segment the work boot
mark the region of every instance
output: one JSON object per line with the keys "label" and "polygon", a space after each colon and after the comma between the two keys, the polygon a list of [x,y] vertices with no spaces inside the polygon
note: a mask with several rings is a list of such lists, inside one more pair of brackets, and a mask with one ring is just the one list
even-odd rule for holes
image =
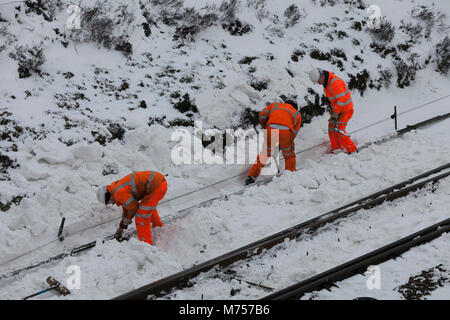
{"label": "work boot", "polygon": [[256,181],[255,178],[251,177],[253,176],[248,176],[245,182],[245,185],[249,185],[255,182]]}

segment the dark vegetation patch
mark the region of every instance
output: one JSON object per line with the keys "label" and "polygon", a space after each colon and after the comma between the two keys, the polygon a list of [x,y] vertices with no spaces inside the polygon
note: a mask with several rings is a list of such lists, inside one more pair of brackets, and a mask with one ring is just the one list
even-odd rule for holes
{"label": "dark vegetation patch", "polygon": [[450,283],[450,273],[441,263],[439,265],[429,269],[422,271],[419,275],[411,276],[408,281],[408,282],[402,285],[397,288],[398,292],[407,300],[418,300],[424,298],[429,295],[435,290],[440,287],[443,287],[445,284]]}
{"label": "dark vegetation patch", "polygon": [[418,54],[414,53],[409,56],[407,60],[400,59],[394,62],[395,69],[397,73],[397,87],[402,88],[409,86],[414,82],[417,70],[419,70],[420,66],[418,62]]}
{"label": "dark vegetation patch", "polygon": [[7,111],[0,112],[0,138],[4,145],[3,148],[4,151],[12,151],[17,152],[17,146],[15,142],[24,132],[24,129],[19,125],[14,120],[10,119],[11,113]]}
{"label": "dark vegetation patch", "polygon": [[380,65],[379,67],[378,65],[379,76],[380,74],[379,78],[375,79],[376,80],[370,79],[369,85],[368,85],[370,89],[374,89],[373,88],[377,89],[378,92],[382,87],[387,88],[391,85],[391,81],[393,74],[389,68],[382,69]]}
{"label": "dark vegetation patch", "polygon": [[300,111],[302,119],[302,127],[304,123],[310,123],[313,117],[323,115],[327,109],[326,106],[330,105],[329,101],[323,93],[321,96],[317,93],[311,88],[308,88],[308,94],[304,96],[304,99],[306,106],[300,106]]}
{"label": "dark vegetation patch", "polygon": [[450,67],[450,40],[449,36],[446,36],[443,40],[438,43],[435,48],[435,52],[437,71],[446,76],[448,72]]}
{"label": "dark vegetation patch", "polygon": [[422,33],[424,28],[423,27],[421,23],[412,21],[406,22],[403,20],[401,20],[401,24],[399,28],[401,30],[406,34],[409,38],[408,42],[414,44],[420,41],[420,40],[423,36]]}
{"label": "dark vegetation patch", "polygon": [[304,51],[300,50],[295,50],[291,56],[291,58],[294,62],[298,62],[299,61],[299,57],[302,58],[304,57],[305,53]]}
{"label": "dark vegetation patch", "polygon": [[186,93],[181,97],[183,98],[173,105],[174,108],[180,112],[186,114],[186,116],[191,117],[193,116],[193,113],[198,113],[198,110],[196,106],[191,102],[190,97],[188,93]]}
{"label": "dark vegetation patch", "polygon": [[166,128],[175,127],[173,126],[193,127],[194,125],[194,120],[192,119],[185,119],[179,118],[172,120],[168,121],[165,116],[161,116],[163,117],[150,117],[149,119],[148,126],[151,126],[156,124],[159,125],[163,126]]}
{"label": "dark vegetation patch", "polygon": [[102,169],[102,175],[104,176],[108,175],[115,174],[119,173],[119,168],[117,164],[113,162],[107,162],[109,163],[105,163]]}
{"label": "dark vegetation patch", "polygon": [[376,42],[381,43],[388,43],[394,38],[395,32],[395,28],[390,21],[388,21],[385,17],[381,18],[380,27],[378,28],[370,28],[368,29],[369,33]]}
{"label": "dark vegetation patch", "polygon": [[284,26],[287,28],[291,27],[298,23],[302,18],[306,17],[306,15],[305,11],[301,12],[296,4],[291,4],[291,5],[287,7],[283,14],[285,18]]}
{"label": "dark vegetation patch", "polygon": [[246,129],[252,128],[256,128],[259,124],[259,112],[248,107],[241,111],[239,118],[239,125],[238,127]]}
{"label": "dark vegetation patch", "polygon": [[340,40],[344,39],[345,38],[349,37],[347,33],[345,31],[339,30],[332,30],[332,31],[327,33],[326,35],[330,41],[334,41],[335,39],[336,38]]}
{"label": "dark vegetation patch", "polygon": [[364,70],[360,72],[355,75],[349,73],[347,74],[350,80],[348,83],[348,88],[351,90],[355,89],[359,91],[362,96],[367,88],[370,77],[369,73],[365,68]]}
{"label": "dark vegetation patch", "polygon": [[4,154],[0,151],[0,181],[3,180],[9,180],[8,171],[10,169],[18,168],[19,164],[8,156]]}
{"label": "dark vegetation patch", "polygon": [[12,204],[17,205],[19,205],[22,200],[25,196],[23,195],[16,195],[18,196],[13,197],[11,201],[7,201],[5,204],[1,202],[0,203],[0,210],[4,212],[8,211],[10,209]]}
{"label": "dark vegetation patch", "polygon": [[102,134],[98,131],[91,131],[92,136],[93,136],[95,141],[99,143],[100,145],[104,145],[113,141],[114,140],[122,140],[126,131],[124,127],[121,124],[117,123],[110,123],[108,127],[109,128],[107,128],[111,135],[110,136],[106,136]]}
{"label": "dark vegetation patch", "polygon": [[139,103],[139,107],[145,109],[147,108],[147,105],[145,100],[143,100]]}
{"label": "dark vegetation patch", "polygon": [[75,75],[71,72],[66,72],[64,73],[63,74],[64,78],[69,79],[73,77]]}
{"label": "dark vegetation patch", "polygon": [[19,78],[25,78],[29,77],[33,74],[36,74],[42,77],[47,74],[42,71],[41,67],[45,63],[46,59],[41,45],[35,45],[31,47],[25,46],[19,46],[15,48],[15,51],[11,52],[9,56],[14,59],[18,62],[18,68]]}
{"label": "dark vegetation patch", "polygon": [[27,14],[31,12],[32,12],[38,15],[42,15],[45,20],[49,22],[52,22],[54,18],[55,13],[55,9],[56,9],[54,4],[53,1],[37,0],[27,0],[24,2],[25,12]]}
{"label": "dark vegetation patch", "polygon": [[333,49],[329,52],[324,53],[319,50],[320,49],[315,49],[311,50],[310,55],[311,58],[318,60],[324,60],[329,61],[332,65],[336,65],[339,69],[340,71],[344,71],[343,64],[341,60],[339,59],[347,60],[345,54],[342,50],[338,49],[334,48],[336,49]]}
{"label": "dark vegetation patch", "polygon": [[231,35],[236,36],[241,36],[245,34],[249,33],[253,31],[253,26],[250,26],[252,25],[245,23],[243,23],[238,19],[235,20],[229,23],[224,23],[222,24],[222,28],[230,33]]}
{"label": "dark vegetation patch", "polygon": [[56,103],[59,108],[70,110],[77,109],[81,106],[80,105],[79,100],[83,100],[90,101],[90,99],[86,97],[84,93],[80,92],[70,93],[72,92],[67,92],[63,94],[58,93],[54,95],[54,97],[57,101]]}
{"label": "dark vegetation patch", "polygon": [[151,30],[151,26],[153,26],[157,27],[157,23],[153,20],[152,16],[148,11],[144,9],[143,5],[141,5],[141,10],[145,10],[143,11],[143,15],[146,20],[146,22],[144,22],[141,24],[144,30],[144,33],[146,37],[148,37],[150,36],[152,32]]}
{"label": "dark vegetation patch", "polygon": [[268,82],[266,81],[254,81],[256,82],[251,82],[250,85],[252,87],[256,90],[259,91],[266,90],[268,87]]}
{"label": "dark vegetation patch", "polygon": [[362,29],[362,25],[360,21],[354,21],[352,24],[351,28],[357,31],[361,31]]}
{"label": "dark vegetation patch", "polygon": [[109,49],[113,48],[128,56],[132,53],[132,46],[129,42],[129,38],[132,33],[128,28],[132,23],[135,18],[133,13],[129,10],[128,5],[124,4],[112,6],[105,0],[98,0],[93,7],[84,7],[81,13],[81,29],[68,34],[70,39],[79,42],[88,42],[92,41]]}
{"label": "dark vegetation patch", "polygon": [[255,56],[251,57],[246,56],[244,57],[240,60],[239,61],[238,63],[241,64],[247,64],[247,65],[251,64],[253,60],[258,59],[258,57],[253,57]]}

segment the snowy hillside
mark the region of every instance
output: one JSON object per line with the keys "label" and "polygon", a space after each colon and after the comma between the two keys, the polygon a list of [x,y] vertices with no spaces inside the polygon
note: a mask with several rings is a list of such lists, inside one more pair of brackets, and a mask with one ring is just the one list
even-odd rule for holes
{"label": "snowy hillside", "polygon": [[[178,199],[160,205],[158,210],[164,221],[177,211],[214,197],[240,190],[256,154],[244,164],[176,164],[171,157],[177,143],[171,136],[180,129],[194,134],[194,121],[201,121],[203,131],[217,128],[218,140],[226,137],[225,130],[233,130],[237,137],[248,129],[261,130],[256,114],[269,103],[293,97],[301,109],[303,125],[296,139],[296,151],[324,143],[323,147],[297,155],[297,173],[286,172],[268,185],[250,188],[226,201],[216,201],[209,207],[201,208],[154,231],[154,246],[149,246],[133,238],[127,242],[110,241],[82,255],[40,269],[1,285],[0,299],[18,299],[42,288],[48,273],[65,280],[67,266],[78,265],[82,271],[82,288],[65,297],[69,299],[107,299],[264,237],[373,192],[448,162],[450,158],[449,119],[434,128],[419,130],[379,146],[371,146],[356,154],[328,154],[326,99],[321,86],[311,83],[307,72],[314,66],[332,71],[346,80],[352,93],[355,111],[347,129],[358,146],[394,131],[392,120],[387,121],[395,106],[402,112],[443,97],[448,97],[399,117],[399,128],[450,111],[450,48],[449,28],[450,3],[445,0],[431,2],[378,0],[376,4],[381,10],[381,28],[374,29],[367,25],[369,1],[319,0],[147,0],[81,1],[81,30],[67,30],[69,0],[38,0],[14,1],[0,0],[0,116],[0,274],[4,273],[50,257],[70,248],[111,235],[116,230],[122,210],[115,206],[105,207],[97,202],[95,192],[99,185],[108,184],[135,170],[156,170],[166,175],[169,187],[165,199]],[[285,285],[392,241],[448,216],[449,185],[432,195],[437,210],[429,213],[420,200],[379,207],[366,221],[351,220],[338,231],[346,241],[329,246],[338,235],[329,232],[303,246],[336,252],[329,260],[318,264],[314,255],[304,262],[303,274],[291,269],[288,279],[273,278],[269,285]],[[209,299],[228,299],[219,295],[221,285],[207,285]],[[193,134],[193,144],[200,143],[204,155],[211,155],[207,140]],[[66,218],[64,242],[54,241],[62,217]],[[258,298],[259,293],[243,290],[239,298]],[[415,210],[408,219],[400,218],[397,213],[411,208]],[[193,192],[230,177],[235,179]],[[296,252],[312,251],[306,248],[286,248]],[[200,298],[195,291],[181,298]],[[226,152],[236,147],[232,138]],[[340,298],[319,293],[318,298]],[[368,233],[367,225],[378,226]],[[128,270],[126,276],[117,270]],[[387,293],[386,298],[399,298]],[[41,298],[57,298],[51,294]]]}

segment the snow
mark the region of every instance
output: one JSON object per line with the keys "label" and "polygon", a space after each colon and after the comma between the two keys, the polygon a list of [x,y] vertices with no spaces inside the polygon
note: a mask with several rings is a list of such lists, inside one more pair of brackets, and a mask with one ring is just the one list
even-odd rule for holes
{"label": "snow", "polygon": [[[176,164],[170,155],[177,142],[171,138],[176,129],[193,131],[192,127],[167,127],[157,124],[148,126],[149,118],[166,117],[166,121],[190,118],[171,107],[178,99],[170,95],[188,93],[199,112],[192,119],[202,120],[203,130],[214,128],[227,129],[239,126],[238,115],[245,108],[258,110],[282,95],[296,95],[300,106],[305,105],[304,97],[309,87],[321,94],[322,87],[310,83],[307,74],[311,65],[331,69],[348,81],[348,73],[355,74],[365,69],[375,73],[379,64],[392,66],[392,61],[382,58],[370,49],[370,34],[350,29],[352,22],[364,20],[366,11],[344,4],[322,7],[312,2],[301,2],[306,16],[291,28],[282,28],[284,11],[293,1],[277,1],[277,5],[266,3],[267,18],[257,18],[262,12],[240,3],[239,19],[254,26],[253,32],[234,37],[217,25],[202,31],[193,42],[178,48],[172,39],[174,29],[159,22],[147,39],[139,26],[132,33],[133,57],[130,61],[117,51],[108,50],[93,43],[72,43],[64,48],[52,28],[64,29],[66,15],[60,11],[53,22],[45,22],[41,16],[19,12],[23,25],[15,22],[13,4],[1,7],[1,16],[11,22],[7,28],[9,34],[20,35],[16,44],[32,44],[43,40],[46,59],[42,69],[50,75],[18,79],[16,61],[8,56],[9,49],[0,52],[0,66],[2,70],[0,110],[6,109],[21,127],[31,129],[15,140],[18,152],[7,151],[7,141],[2,142],[2,152],[17,160],[21,167],[8,169],[9,180],[0,180],[0,200],[3,204],[21,193],[27,196],[0,216],[0,274],[6,273],[60,253],[65,250],[112,235],[120,221],[121,208],[99,205],[94,194],[99,185],[108,184],[135,170],[157,170],[167,175],[169,190],[158,210],[166,225],[153,230],[154,246],[149,246],[133,238],[126,242],[108,241],[81,255],[70,257],[1,283],[0,299],[17,299],[44,288],[46,277],[50,274],[61,281],[67,279],[66,269],[74,264],[81,268],[82,286],[63,298],[50,292],[35,298],[42,299],[108,299],[227,252],[446,163],[450,160],[449,119],[379,145],[373,145],[354,155],[328,154],[327,115],[315,117],[302,127],[296,141],[296,151],[307,150],[297,155],[297,173],[285,172],[266,185],[249,188],[225,201],[215,201],[209,207],[195,208],[183,218],[170,220],[177,211],[209,199],[241,190],[250,164]],[[268,275],[271,264],[277,269],[264,283],[279,288],[313,275],[440,220],[448,215],[449,188],[447,178],[433,194],[425,192],[360,213],[311,239],[283,244],[276,261],[267,256],[252,262],[252,269],[240,270],[242,279],[257,282]],[[351,91],[356,111],[347,128],[358,146],[394,132],[393,120],[389,119],[395,105],[400,114],[398,128],[449,112],[449,97],[407,113],[403,112],[449,94],[450,78],[439,74],[432,65],[417,72],[413,85],[400,89],[393,84],[380,90]],[[179,292],[175,298],[230,299],[228,293],[233,287],[242,289],[233,299],[259,298],[267,293],[237,282],[205,279],[202,287]],[[417,248],[419,252],[411,256],[412,262],[431,253],[430,263],[397,265],[394,261],[387,283],[397,283],[433,264],[448,262],[448,252]],[[415,4],[411,1],[377,1],[383,13],[397,26]],[[342,72],[328,61],[313,60],[308,53],[312,47],[325,52],[337,47],[347,53]],[[364,277],[342,290],[317,294],[320,299],[352,298],[355,288],[361,287],[360,296],[369,295],[360,284]],[[119,123],[125,130],[123,138],[109,141],[103,145],[93,138],[92,131],[111,139],[110,123]],[[434,30],[433,36],[414,47],[424,61],[431,52],[432,45],[443,37]],[[186,1],[183,6],[207,11],[207,5],[217,5],[217,1]],[[329,42],[324,33],[339,29],[347,31],[349,37]],[[59,108],[57,95],[69,96],[82,93],[84,97],[64,101],[70,104]],[[64,242],[55,241],[62,216],[66,218]],[[376,291],[379,298],[400,299],[391,289]],[[435,290],[429,299],[444,299],[449,286]],[[114,163],[119,172],[103,176],[102,170],[108,163]],[[330,23],[326,31],[315,32],[310,28],[320,22]],[[298,62],[291,61],[292,52],[298,49],[307,52]],[[435,1],[435,6],[450,15],[448,1]],[[267,90],[257,91],[249,83],[268,81]],[[352,57],[357,54],[364,57],[364,64],[353,66]],[[402,43],[404,35],[397,28],[394,44]],[[258,58],[247,64],[238,63],[245,56]],[[144,21],[140,12],[135,22],[138,26]],[[130,86],[127,90],[118,91],[124,81]],[[359,49],[352,44],[354,37],[362,44]],[[192,82],[179,82],[183,76],[192,78]],[[148,3],[155,18],[159,11]],[[141,100],[146,101],[147,109],[138,107]],[[282,30],[283,37],[275,36],[277,28]],[[175,69],[174,73],[164,72],[168,67]],[[398,270],[406,270],[400,278]],[[72,71],[73,77],[63,75]]]}

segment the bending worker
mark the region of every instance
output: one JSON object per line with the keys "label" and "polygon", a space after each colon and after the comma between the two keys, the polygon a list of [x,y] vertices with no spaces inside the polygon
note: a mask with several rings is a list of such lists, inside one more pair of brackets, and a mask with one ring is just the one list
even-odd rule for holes
{"label": "bending worker", "polygon": [[[286,100],[286,103],[273,103],[268,106],[259,113],[259,121],[261,125],[266,131],[265,142],[263,150],[258,156],[256,162],[251,168],[245,184],[248,185],[255,182],[265,164],[272,154],[272,150],[278,142],[285,160],[285,170],[296,171],[296,160],[294,140],[301,126],[301,116],[296,103],[291,100]],[[273,141],[276,136],[276,130],[278,133],[278,141]]]}
{"label": "bending worker", "polygon": [[345,130],[348,122],[353,114],[353,104],[350,91],[349,91],[345,82],[339,77],[329,71],[313,68],[309,73],[309,77],[312,82],[323,85],[325,94],[331,103],[329,124],[328,128],[328,132],[331,144],[331,152],[344,148],[349,154],[354,152],[357,148]]}
{"label": "bending worker", "polygon": [[167,190],[167,183],[163,174],[155,171],[142,171],[129,174],[119,180],[114,182],[109,185],[101,186],[97,191],[97,199],[104,204],[115,204],[118,206],[122,206],[123,210],[122,218],[119,227],[114,236],[118,241],[121,241],[123,230],[126,229],[134,217],[139,240],[152,244],[151,227],[162,227],[163,224],[156,209],[158,203],[164,196]]}

